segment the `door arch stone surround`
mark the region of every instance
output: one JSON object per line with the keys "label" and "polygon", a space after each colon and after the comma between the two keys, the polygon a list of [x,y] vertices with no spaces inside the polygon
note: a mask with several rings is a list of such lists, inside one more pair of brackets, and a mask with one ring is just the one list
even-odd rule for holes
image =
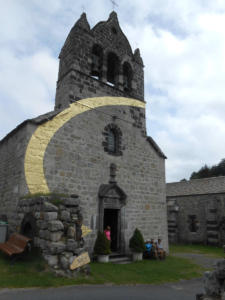
{"label": "door arch stone surround", "polygon": [[99,199],[99,230],[103,232],[104,228],[104,209],[117,209],[118,211],[118,237],[119,251],[122,253],[126,252],[125,251],[125,213],[126,199],[127,197],[125,193],[117,184],[118,183],[111,183],[107,184],[103,184],[100,186],[98,195]]}

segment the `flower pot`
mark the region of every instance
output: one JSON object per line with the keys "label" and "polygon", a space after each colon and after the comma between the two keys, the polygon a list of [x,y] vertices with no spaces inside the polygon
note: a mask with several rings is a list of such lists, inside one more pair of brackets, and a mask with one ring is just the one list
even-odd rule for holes
{"label": "flower pot", "polygon": [[97,257],[97,261],[103,263],[105,263],[109,262],[109,255],[98,255]]}
{"label": "flower pot", "polygon": [[133,252],[132,255],[132,260],[135,261],[141,261],[143,258],[143,253],[142,252],[138,253],[139,252]]}

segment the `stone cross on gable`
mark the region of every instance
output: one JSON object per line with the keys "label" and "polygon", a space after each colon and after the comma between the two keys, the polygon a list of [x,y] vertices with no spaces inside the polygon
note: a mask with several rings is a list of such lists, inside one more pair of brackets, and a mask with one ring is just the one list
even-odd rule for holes
{"label": "stone cross on gable", "polygon": [[110,0],[112,4],[113,10],[114,12],[116,6],[117,8],[118,6],[118,5],[114,0]]}

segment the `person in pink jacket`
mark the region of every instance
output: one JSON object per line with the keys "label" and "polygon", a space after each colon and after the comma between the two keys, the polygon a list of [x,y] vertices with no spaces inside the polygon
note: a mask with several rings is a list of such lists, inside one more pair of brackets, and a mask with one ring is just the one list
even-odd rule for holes
{"label": "person in pink jacket", "polygon": [[111,230],[110,226],[107,226],[105,230],[104,231],[105,234],[107,239],[111,242]]}

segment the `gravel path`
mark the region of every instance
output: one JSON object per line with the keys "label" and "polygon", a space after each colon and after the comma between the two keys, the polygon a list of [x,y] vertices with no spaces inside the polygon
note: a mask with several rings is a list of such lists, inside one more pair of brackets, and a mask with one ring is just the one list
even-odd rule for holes
{"label": "gravel path", "polygon": [[207,269],[214,269],[214,266],[216,262],[222,259],[223,258],[217,258],[209,256],[205,254],[189,253],[176,253],[171,255],[178,257],[182,257],[187,258]]}

